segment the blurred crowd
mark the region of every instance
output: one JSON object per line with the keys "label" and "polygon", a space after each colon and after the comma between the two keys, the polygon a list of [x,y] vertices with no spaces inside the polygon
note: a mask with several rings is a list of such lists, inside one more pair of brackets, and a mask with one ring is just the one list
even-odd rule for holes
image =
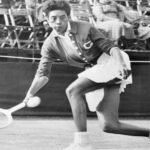
{"label": "blurred crowd", "polygon": [[[146,7],[144,12],[142,8],[142,2],[144,2],[139,0],[135,1],[132,1],[132,3],[128,3],[130,2],[126,0],[123,1],[111,0],[81,0],[78,3],[80,4],[82,8],[87,6],[86,10],[90,10],[87,12],[92,16],[94,21],[88,20],[91,21],[98,28],[104,31],[105,31],[106,36],[112,39],[117,41],[121,47],[121,48],[128,49],[137,49],[141,50],[146,49],[150,49],[149,45],[150,31],[150,17],[149,15],[150,9],[146,11],[146,10],[148,7],[149,3],[147,3],[147,8]],[[80,17],[76,18],[78,9],[74,9],[72,13],[72,18],[75,19],[81,19]],[[71,3],[76,3],[72,1],[71,1]]]}
{"label": "blurred crowd", "polygon": [[[90,22],[99,29],[102,30],[105,35],[113,40],[118,43],[119,46],[124,49],[140,49],[138,50],[146,49],[150,49],[149,38],[150,40],[150,17],[149,15],[150,11],[145,11],[141,10],[143,1],[139,0],[133,0],[129,2],[128,0],[89,0],[68,0],[71,6],[71,20],[77,20],[88,21]],[[43,15],[42,10],[42,5],[46,0],[0,0],[0,9],[8,9],[10,13],[8,13],[11,17],[15,17],[13,22],[10,17],[9,21],[11,21],[10,25],[23,26],[30,26],[30,32],[32,32],[33,28],[38,27],[37,30],[34,29],[33,33],[36,31],[36,35],[39,41],[43,41],[50,33],[51,29]],[[28,15],[22,15],[23,11],[18,11],[18,15],[13,15],[13,10],[26,10]],[[1,17],[0,18],[1,23],[6,24],[5,16],[0,12]],[[20,34],[18,38],[21,38]],[[147,2],[147,7],[149,4]],[[31,36],[31,33],[28,35]],[[19,31],[20,33],[20,28]],[[34,37],[35,39],[35,34]]]}

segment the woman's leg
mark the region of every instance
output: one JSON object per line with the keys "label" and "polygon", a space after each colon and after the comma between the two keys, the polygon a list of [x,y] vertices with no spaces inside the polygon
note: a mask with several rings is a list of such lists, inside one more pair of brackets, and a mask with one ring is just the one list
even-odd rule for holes
{"label": "woman's leg", "polygon": [[69,100],[71,107],[75,124],[77,128],[78,132],[86,131],[87,130],[86,119],[86,111],[85,96],[84,96],[86,91],[88,91],[88,90],[93,88],[98,85],[96,84],[98,83],[95,83],[89,80],[90,79],[83,78],[79,78],[76,80],[71,84],[70,85],[66,90],[66,94]]}
{"label": "woman's leg", "polygon": [[124,123],[120,122],[118,118],[118,111],[120,99],[119,88],[121,86],[117,85],[110,85],[104,88],[104,97],[103,99],[100,103],[97,108],[97,115],[101,125],[102,125],[103,130],[106,132],[120,134],[130,135],[135,136],[144,136],[148,137],[150,132],[150,129],[148,129],[137,127],[133,125],[131,125]]}
{"label": "woman's leg", "polygon": [[93,150],[89,137],[87,130],[86,115],[86,109],[85,100],[85,96],[84,96],[86,91],[89,91],[89,89],[93,89],[97,84],[85,78],[79,78],[73,82],[66,90],[66,93],[70,103],[72,111],[75,124],[77,128],[77,132],[75,132],[74,136],[74,140],[72,144],[64,150]]}

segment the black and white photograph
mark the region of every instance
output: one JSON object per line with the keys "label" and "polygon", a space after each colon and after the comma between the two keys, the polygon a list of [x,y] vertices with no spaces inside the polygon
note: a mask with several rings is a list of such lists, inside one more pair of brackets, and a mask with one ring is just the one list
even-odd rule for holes
{"label": "black and white photograph", "polygon": [[150,46],[150,0],[0,0],[0,150],[150,150]]}

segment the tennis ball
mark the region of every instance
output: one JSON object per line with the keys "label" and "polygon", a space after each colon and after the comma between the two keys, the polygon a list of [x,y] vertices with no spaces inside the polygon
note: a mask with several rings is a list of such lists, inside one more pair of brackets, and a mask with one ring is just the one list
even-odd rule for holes
{"label": "tennis ball", "polygon": [[41,102],[41,101],[40,97],[36,96],[32,97],[31,97],[27,103],[27,107],[33,108],[39,106]]}

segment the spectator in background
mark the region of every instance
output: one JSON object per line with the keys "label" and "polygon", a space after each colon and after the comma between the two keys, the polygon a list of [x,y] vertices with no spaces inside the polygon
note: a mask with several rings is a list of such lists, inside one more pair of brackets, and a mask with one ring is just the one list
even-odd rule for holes
{"label": "spectator in background", "polygon": [[120,5],[115,2],[111,0],[95,0],[93,8],[93,14],[95,15],[96,19],[96,24],[99,29],[102,29],[108,33],[109,38],[112,38],[114,40],[118,40],[121,36],[125,36],[127,38],[134,38],[134,32],[132,28],[132,25],[124,22],[124,9],[127,9],[124,6]]}
{"label": "spectator in background", "polygon": [[8,9],[16,2],[13,0],[0,0],[0,8],[4,8]]}
{"label": "spectator in background", "polygon": [[[136,29],[137,35],[136,33],[136,38],[140,39],[141,40],[146,40],[146,42],[149,46],[149,42],[148,42],[150,38],[150,15],[149,17],[148,13],[144,14],[145,13],[141,10],[142,2],[143,1],[139,0],[135,2],[134,5],[132,3],[132,8],[134,9],[124,9],[124,15],[126,19],[126,21],[130,23],[135,26],[137,26]],[[144,10],[147,12],[146,9]]]}
{"label": "spectator in background", "polygon": [[[14,5],[14,1],[12,0],[0,0],[0,9],[6,9],[6,10],[11,8],[12,5]],[[7,25],[9,24],[4,21],[6,21],[3,15],[1,13],[0,15],[0,23],[2,24],[6,24],[4,25],[8,24]]]}
{"label": "spectator in background", "polygon": [[39,3],[38,0],[25,0],[26,8],[29,13],[33,16],[35,16],[38,21],[41,22],[42,22],[44,18],[41,12],[40,13],[42,5],[42,4]]}
{"label": "spectator in background", "polygon": [[[52,29],[51,27],[50,29],[50,27],[44,15],[43,16],[42,3],[46,2],[44,1],[49,1],[47,0],[42,0],[40,3],[39,0],[25,0],[26,6],[27,11],[30,13],[34,20],[35,26],[39,26],[37,25],[42,26],[36,31],[37,33],[37,39],[44,41],[42,40],[44,39],[51,33]],[[38,31],[39,29],[39,33]]]}

